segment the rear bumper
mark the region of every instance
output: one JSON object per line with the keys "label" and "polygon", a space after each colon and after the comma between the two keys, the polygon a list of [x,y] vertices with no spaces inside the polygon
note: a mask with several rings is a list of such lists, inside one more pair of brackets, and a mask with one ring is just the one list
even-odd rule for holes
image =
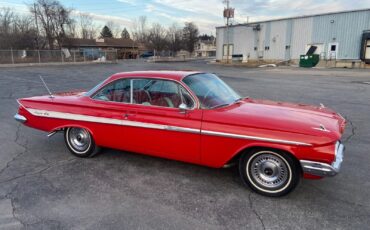
{"label": "rear bumper", "polygon": [[300,162],[303,172],[306,173],[313,175],[323,177],[325,177],[330,176],[328,177],[334,176],[339,173],[341,165],[343,161],[343,157],[345,148],[343,144],[339,141],[336,143],[335,150],[335,158],[334,162],[330,165],[330,164],[313,161],[305,160],[300,160]]}
{"label": "rear bumper", "polygon": [[24,123],[28,120],[24,117],[25,116],[19,115],[18,113],[14,115],[14,119],[19,122]]}

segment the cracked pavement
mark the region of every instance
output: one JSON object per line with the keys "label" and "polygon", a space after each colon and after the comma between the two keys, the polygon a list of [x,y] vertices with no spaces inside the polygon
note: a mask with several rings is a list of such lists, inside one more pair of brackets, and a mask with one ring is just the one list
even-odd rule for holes
{"label": "cracked pavement", "polygon": [[[368,166],[370,159],[369,149],[370,131],[370,85],[359,83],[370,81],[369,70],[275,68],[253,69],[206,64],[202,61],[185,63],[145,63],[141,61],[125,61],[118,64],[108,64],[38,67],[0,68],[0,229],[278,229],[366,229],[370,224],[370,200],[367,195],[370,190]],[[23,126],[14,121],[13,116],[17,109],[17,98],[47,94],[37,76],[42,75],[53,92],[75,89],[89,89],[113,73],[147,69],[189,69],[215,72],[244,96],[275,100],[317,104],[321,103],[341,113],[348,121],[345,134],[342,139],[347,147],[341,172],[337,177],[320,180],[303,180],[294,192],[282,198],[267,198],[254,193],[242,185],[235,167],[227,169],[214,169],[109,149],[104,149],[102,153],[88,159],[74,158],[65,147],[62,133],[48,139],[45,133]]]}

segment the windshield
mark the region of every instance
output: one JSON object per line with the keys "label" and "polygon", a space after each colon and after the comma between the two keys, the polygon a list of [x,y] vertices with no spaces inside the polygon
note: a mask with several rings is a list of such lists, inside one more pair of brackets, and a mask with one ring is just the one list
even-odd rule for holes
{"label": "windshield", "polygon": [[93,96],[91,95],[95,93],[97,89],[99,89],[106,80],[105,80],[101,82],[93,88],[89,90],[89,91],[84,94],[84,96]]}
{"label": "windshield", "polygon": [[201,105],[201,108],[210,109],[217,107],[226,106],[236,101],[241,97],[237,93],[224,82],[215,75],[208,73],[198,74],[190,75],[184,78],[183,81],[195,94],[198,98]]}

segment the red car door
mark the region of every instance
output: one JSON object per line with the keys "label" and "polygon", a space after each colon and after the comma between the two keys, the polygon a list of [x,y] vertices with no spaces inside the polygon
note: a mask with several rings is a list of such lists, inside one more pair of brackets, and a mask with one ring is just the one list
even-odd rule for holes
{"label": "red car door", "polygon": [[[128,112],[125,117],[126,125],[124,128],[125,134],[125,145],[132,151],[183,161],[195,163],[200,163],[200,134],[202,110],[198,109],[195,101],[185,89],[178,83],[173,81],[157,79],[146,80],[140,81],[139,79],[133,83],[132,98],[133,103],[126,107]],[[187,109],[179,109],[181,104],[186,105]]]}
{"label": "red car door", "polygon": [[98,145],[103,146],[108,146],[112,148],[125,149],[125,146],[121,145],[125,135],[122,123],[125,119],[124,114],[128,113],[125,105],[129,105],[130,99],[129,92],[130,94],[130,79],[120,79],[110,83],[102,88],[98,92],[87,99],[85,104],[86,108],[84,109],[85,115],[91,116],[97,120],[92,126],[93,130],[91,130]]}

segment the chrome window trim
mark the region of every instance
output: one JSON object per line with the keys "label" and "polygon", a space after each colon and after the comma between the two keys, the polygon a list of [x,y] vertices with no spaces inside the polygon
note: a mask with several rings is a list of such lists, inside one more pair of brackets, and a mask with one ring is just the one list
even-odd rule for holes
{"label": "chrome window trim", "polygon": [[[172,79],[157,77],[144,77],[130,76],[126,76],[121,78],[120,78],[110,81],[103,85],[99,88],[93,93],[89,96],[90,99],[95,101],[111,103],[116,103],[130,105],[137,105],[147,107],[151,107],[166,108],[177,109],[179,108],[174,108],[162,106],[150,105],[144,105],[132,103],[133,99],[133,91],[132,93],[133,88],[131,84],[134,80],[145,79],[149,79],[149,80],[153,79],[158,80],[163,80],[172,81],[178,84],[184,88],[187,91],[191,98],[194,104],[193,107],[188,109],[189,111],[193,110],[198,109],[200,108],[200,104],[198,99],[197,98],[190,89],[188,89],[187,85],[181,81],[176,80]],[[94,98],[95,95],[108,85],[120,80],[124,80],[125,79],[130,80],[130,103],[125,102],[109,101],[99,100]]]}
{"label": "chrome window trim", "polygon": [[213,73],[201,72],[196,72],[198,73],[194,73],[184,76],[181,80],[182,84],[186,86],[192,94],[197,99],[198,103],[198,107],[203,110],[215,110],[219,108],[205,108],[201,107],[201,104],[199,98],[197,96],[190,88],[185,82],[183,82],[184,79],[191,76],[203,74],[212,74],[214,75],[221,80],[236,93],[240,96],[238,92],[237,92],[230,86],[220,78],[217,74]]}
{"label": "chrome window trim", "polygon": [[134,79],[130,79],[130,104],[133,104],[133,85]]}

